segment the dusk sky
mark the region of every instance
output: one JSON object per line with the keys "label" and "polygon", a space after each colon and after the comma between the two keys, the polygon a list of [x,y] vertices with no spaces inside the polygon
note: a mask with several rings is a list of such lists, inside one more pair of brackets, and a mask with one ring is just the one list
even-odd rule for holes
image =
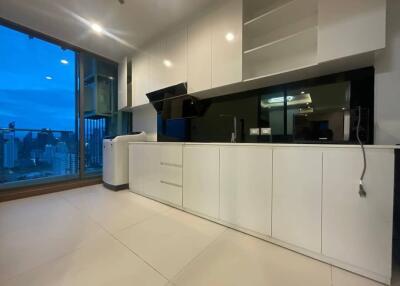
{"label": "dusk sky", "polygon": [[[61,47],[35,38],[31,39],[25,34],[13,30],[0,25],[0,127],[7,127],[9,122],[16,121],[16,128],[33,128],[37,129],[48,128],[55,130],[65,130],[74,131],[75,109],[75,52],[61,49]],[[62,64],[60,60],[66,60],[69,64]],[[51,76],[51,80],[45,78]]]}

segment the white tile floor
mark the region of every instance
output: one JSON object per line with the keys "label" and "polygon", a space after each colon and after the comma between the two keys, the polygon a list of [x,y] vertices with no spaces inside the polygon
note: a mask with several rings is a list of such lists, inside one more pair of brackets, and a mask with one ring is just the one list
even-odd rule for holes
{"label": "white tile floor", "polygon": [[0,285],[43,286],[118,285],[191,285],[219,285],[308,286],[376,286],[380,284],[374,282],[255,238],[125,191],[114,192],[104,189],[101,185],[97,185],[48,195],[0,203]]}

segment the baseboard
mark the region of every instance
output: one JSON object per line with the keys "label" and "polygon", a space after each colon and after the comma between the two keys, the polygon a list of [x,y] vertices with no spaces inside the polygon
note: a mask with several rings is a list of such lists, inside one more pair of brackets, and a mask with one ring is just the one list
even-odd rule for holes
{"label": "baseboard", "polygon": [[44,184],[32,186],[21,187],[10,189],[0,191],[0,202],[13,200],[23,198],[45,194],[57,192],[77,188],[93,185],[99,184],[103,181],[101,177],[91,177],[93,178],[80,179],[76,179],[53,183]]}
{"label": "baseboard", "polygon": [[117,191],[127,189],[129,188],[129,184],[116,185],[112,185],[107,183],[103,181],[103,183],[102,181],[104,187],[108,189],[113,191]]}

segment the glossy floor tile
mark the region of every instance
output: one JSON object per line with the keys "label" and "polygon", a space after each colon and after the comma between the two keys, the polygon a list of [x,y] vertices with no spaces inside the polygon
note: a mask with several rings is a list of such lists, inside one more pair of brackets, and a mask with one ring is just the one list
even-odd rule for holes
{"label": "glossy floor tile", "polygon": [[124,286],[137,285],[152,286],[165,285],[169,282],[143,261],[113,238],[109,236],[104,236],[81,248],[50,263],[41,266],[31,271],[18,276],[4,285],[9,286],[51,286],[66,285],[76,286],[99,285],[113,285]]}
{"label": "glossy floor tile", "polygon": [[[92,240],[105,231],[89,218],[80,212],[75,208],[63,200],[57,199],[50,195],[0,204],[0,215],[2,218],[0,225],[0,283],[10,278],[63,255],[79,247],[82,243]],[[13,221],[15,224],[9,224]]]}
{"label": "glossy floor tile", "polygon": [[115,235],[116,237],[141,257],[161,272],[166,277],[170,279],[176,275],[186,265],[194,258],[226,229],[222,226],[177,210],[174,210],[132,226]]}
{"label": "glossy floor tile", "polygon": [[332,267],[332,285],[335,286],[384,286],[384,285],[360,276],[344,270],[334,267]]}
{"label": "glossy floor tile", "polygon": [[377,286],[381,284],[244,234],[126,191],[114,192],[105,189],[99,185],[47,195],[0,203],[0,285],[13,286],[25,285],[40,286],[143,285],[198,286],[223,285],[303,286]]}
{"label": "glossy floor tile", "polygon": [[331,267],[327,265],[274,245],[232,230],[228,230],[211,245],[198,257],[189,264],[180,275],[175,278],[173,282],[177,285],[217,285],[222,286],[227,285],[232,286],[236,285],[273,286],[279,285],[292,286],[331,286]]}
{"label": "glossy floor tile", "polygon": [[113,192],[106,189],[103,186],[99,185],[95,187],[89,187],[73,190],[69,192],[63,192],[63,197],[72,204],[88,215],[107,230],[113,233],[136,223],[140,222],[161,212],[169,210],[170,207],[142,197],[133,195],[128,192]]}

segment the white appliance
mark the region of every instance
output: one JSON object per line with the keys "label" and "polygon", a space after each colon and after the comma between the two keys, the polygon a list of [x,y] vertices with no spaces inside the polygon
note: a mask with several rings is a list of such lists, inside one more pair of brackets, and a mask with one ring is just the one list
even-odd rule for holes
{"label": "white appliance", "polygon": [[103,140],[103,185],[108,188],[112,190],[119,190],[123,189],[128,188],[129,169],[128,154],[128,143],[131,142],[146,141],[146,132],[138,132],[133,134],[117,136],[113,138],[108,138]]}

